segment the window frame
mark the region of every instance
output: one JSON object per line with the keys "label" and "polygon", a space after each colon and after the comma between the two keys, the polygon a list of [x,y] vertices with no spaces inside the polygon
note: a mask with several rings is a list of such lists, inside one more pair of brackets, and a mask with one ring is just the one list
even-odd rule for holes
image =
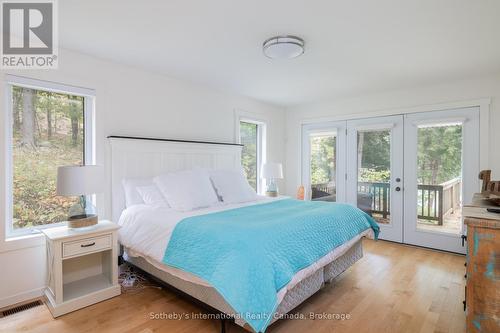
{"label": "window frame", "polygon": [[256,158],[257,162],[256,178],[257,188],[257,193],[260,194],[264,193],[264,189],[267,183],[261,178],[261,172],[262,166],[266,161],[266,152],[267,124],[264,120],[251,117],[243,116],[238,116],[237,119],[237,143],[241,144],[241,130],[240,126],[241,122],[243,122],[257,125],[257,154]]}
{"label": "window frame", "polygon": [[[80,96],[84,98],[84,150],[83,154],[84,160],[84,164],[95,164],[95,158],[95,90],[51,82],[12,75],[6,75],[4,83],[5,113],[4,119],[5,135],[5,184],[4,188],[5,194],[4,201],[5,209],[4,218],[5,224],[4,228],[6,240],[33,234],[38,234],[40,229],[50,228],[65,225],[65,222],[54,223],[40,226],[15,229],[13,227],[13,154],[12,147],[13,133],[12,90],[14,86],[46,91]],[[95,195],[93,195],[92,200],[95,204]]]}

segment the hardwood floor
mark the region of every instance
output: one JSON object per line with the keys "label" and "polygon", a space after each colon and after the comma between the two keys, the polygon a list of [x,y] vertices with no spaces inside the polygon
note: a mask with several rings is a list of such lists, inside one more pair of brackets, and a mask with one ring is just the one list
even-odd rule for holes
{"label": "hardwood floor", "polygon": [[[462,303],[464,296],[464,257],[456,255],[411,247],[388,242],[364,240],[365,256],[359,262],[296,309],[293,313],[302,313],[308,316],[310,312],[349,314],[349,320],[308,319],[304,320],[281,320],[270,326],[266,332],[274,333],[291,332],[451,332],[456,333],[465,332],[465,316]],[[46,306],[40,306],[0,319],[0,332],[121,332],[177,332],[216,333],[220,331],[220,323],[214,320],[184,320],[150,319],[151,313],[203,313],[202,309],[166,290],[150,288],[136,293],[128,293],[53,320]],[[242,333],[246,331],[232,323],[227,326],[227,333]]]}

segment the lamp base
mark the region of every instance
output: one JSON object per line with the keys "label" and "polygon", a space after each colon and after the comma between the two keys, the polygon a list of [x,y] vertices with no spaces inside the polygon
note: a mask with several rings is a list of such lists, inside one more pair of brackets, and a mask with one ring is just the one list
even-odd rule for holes
{"label": "lamp base", "polygon": [[278,192],[276,191],[266,191],[265,194],[266,196],[271,197],[278,197]]}
{"label": "lamp base", "polygon": [[74,229],[87,227],[95,225],[98,223],[98,216],[93,214],[89,215],[85,214],[86,215],[80,215],[69,217],[68,220],[67,224],[68,228],[70,228]]}

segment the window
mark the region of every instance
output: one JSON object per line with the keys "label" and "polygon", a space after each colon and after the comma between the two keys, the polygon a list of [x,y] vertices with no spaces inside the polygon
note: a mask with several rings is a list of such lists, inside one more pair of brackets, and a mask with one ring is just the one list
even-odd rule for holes
{"label": "window", "polygon": [[80,88],[64,87],[59,86],[55,89],[53,84],[27,79],[16,78],[7,85],[9,127],[8,132],[8,168],[9,172],[8,183],[8,220],[7,233],[10,235],[28,232],[33,228],[38,228],[66,220],[69,207],[78,199],[56,196],[57,167],[65,165],[81,165],[93,162],[92,147],[92,96],[83,94]]}
{"label": "window", "polygon": [[259,193],[262,187],[261,185],[260,170],[265,157],[265,147],[263,138],[265,134],[265,123],[249,120],[240,120],[239,127],[240,128],[239,135],[240,143],[243,144],[242,155],[242,165],[250,185]]}

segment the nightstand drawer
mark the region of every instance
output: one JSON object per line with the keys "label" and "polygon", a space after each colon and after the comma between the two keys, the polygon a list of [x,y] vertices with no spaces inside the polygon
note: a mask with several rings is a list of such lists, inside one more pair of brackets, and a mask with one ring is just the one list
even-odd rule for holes
{"label": "nightstand drawer", "polygon": [[63,242],[62,246],[63,250],[62,256],[63,258],[100,250],[107,249],[111,249],[112,245],[112,234],[106,235],[84,239],[76,241],[67,242]]}

